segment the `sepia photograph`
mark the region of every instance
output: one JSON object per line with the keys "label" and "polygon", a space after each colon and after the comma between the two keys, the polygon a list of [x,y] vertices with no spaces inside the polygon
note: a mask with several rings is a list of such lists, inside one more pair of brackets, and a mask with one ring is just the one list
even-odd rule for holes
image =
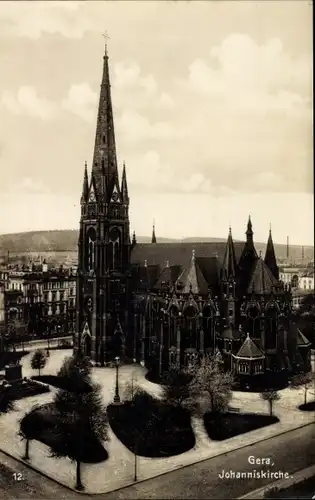
{"label": "sepia photograph", "polygon": [[315,499],[315,327],[313,122],[313,3],[306,0],[177,0],[21,1],[0,1],[0,498],[7,500],[78,500],[83,495],[94,500],[157,499]]}

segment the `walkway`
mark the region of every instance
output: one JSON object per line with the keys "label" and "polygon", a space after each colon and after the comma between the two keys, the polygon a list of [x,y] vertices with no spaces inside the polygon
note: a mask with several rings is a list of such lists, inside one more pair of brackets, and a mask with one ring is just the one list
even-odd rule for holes
{"label": "walkway", "polygon": [[[281,390],[282,398],[275,406],[275,413],[280,419],[279,423],[220,442],[215,442],[208,439],[200,439],[204,432],[201,421],[193,419],[193,427],[196,433],[197,441],[195,446],[192,450],[174,457],[154,459],[143,457],[138,457],[138,476],[140,480],[148,479],[215,456],[219,454],[226,453],[246,445],[252,444],[286,431],[299,427],[314,420],[314,415],[309,412],[300,412],[295,407],[303,401],[302,391],[293,391],[289,389]],[[98,464],[84,464],[82,468],[82,476],[88,493],[103,493],[133,483],[134,456],[117,438],[110,429],[109,433],[110,441],[105,446],[109,454],[109,459],[105,462]],[[18,458],[23,455],[24,444],[17,435],[20,418],[31,409],[34,404],[43,404],[53,399],[53,392],[21,400],[17,404],[17,411],[1,417],[0,449]],[[75,466],[67,459],[55,459],[50,457],[48,447],[37,441],[31,442],[30,453],[32,465],[64,484],[73,487]],[[146,371],[139,365],[128,365],[120,368],[119,372],[120,392],[123,397],[123,385],[133,377],[134,381],[149,392],[158,396],[160,392],[160,387],[146,380],[144,376]],[[240,393],[234,393],[232,405],[248,412],[268,413],[268,405],[260,399],[258,394]],[[115,369],[107,368],[93,368],[93,378],[102,385],[104,402],[108,404],[113,400],[115,381]],[[42,372],[46,374],[55,374],[66,356],[70,355],[69,351],[52,351],[47,365]],[[30,368],[30,354],[23,358],[23,376],[29,376],[35,373]]]}

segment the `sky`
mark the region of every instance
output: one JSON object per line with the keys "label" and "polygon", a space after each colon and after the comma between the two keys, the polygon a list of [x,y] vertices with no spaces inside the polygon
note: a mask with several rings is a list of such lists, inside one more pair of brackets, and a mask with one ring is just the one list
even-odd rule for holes
{"label": "sky", "polygon": [[271,222],[274,241],[284,244],[288,235],[292,244],[314,245],[312,105],[312,9],[309,1],[215,1],[195,2],[129,1],[123,2],[0,2],[0,234],[36,230],[78,228],[84,161],[91,168],[104,49],[102,33],[107,32],[118,162],[126,164],[130,198],[130,227],[139,235],[150,235],[154,218],[157,237],[226,237],[231,224],[234,239],[243,239],[249,213],[251,215],[256,241],[266,241]]}

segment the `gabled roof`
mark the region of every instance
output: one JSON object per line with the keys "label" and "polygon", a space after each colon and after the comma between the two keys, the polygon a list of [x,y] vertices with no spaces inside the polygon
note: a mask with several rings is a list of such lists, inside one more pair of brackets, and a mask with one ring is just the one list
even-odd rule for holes
{"label": "gabled roof", "polygon": [[255,293],[261,295],[270,295],[274,290],[278,283],[276,279],[270,270],[261,258],[258,258],[254,266],[249,282],[247,293]]}
{"label": "gabled roof", "polygon": [[187,294],[191,292],[198,295],[207,295],[209,287],[207,282],[199,266],[196,261],[195,253],[193,249],[191,260],[189,264],[180,275],[177,279],[176,284],[179,289],[181,293]]}
{"label": "gabled roof", "polygon": [[255,359],[256,358],[262,358],[266,357],[264,355],[252,340],[250,338],[248,333],[247,337],[238,352],[236,356],[236,357],[241,358]]}
{"label": "gabled roof", "polygon": [[162,287],[166,285],[170,285],[174,284],[177,279],[179,275],[181,270],[180,266],[170,266],[168,262],[160,274],[158,278],[153,287],[155,289],[159,289],[164,288]]}
{"label": "gabled roof", "polygon": [[135,282],[135,286],[142,289],[151,289],[156,282],[161,271],[160,266],[154,265],[143,265],[141,266],[133,266],[133,275]]}

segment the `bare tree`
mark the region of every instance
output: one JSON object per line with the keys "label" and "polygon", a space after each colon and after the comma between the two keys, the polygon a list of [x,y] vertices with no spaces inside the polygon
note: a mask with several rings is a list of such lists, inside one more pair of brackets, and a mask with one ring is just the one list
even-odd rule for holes
{"label": "bare tree", "polygon": [[313,373],[305,373],[303,374],[299,374],[294,376],[291,381],[290,388],[297,390],[301,388],[305,389],[304,390],[304,404],[307,404],[307,396],[308,392],[312,387],[315,391],[315,374]]}
{"label": "bare tree", "polygon": [[47,357],[45,351],[41,349],[37,349],[34,353],[31,360],[31,368],[33,369],[37,369],[39,372],[39,377],[40,375],[40,370],[44,368],[46,364],[47,360]]}
{"label": "bare tree", "polygon": [[270,415],[271,417],[273,414],[273,406],[274,402],[280,400],[281,396],[280,395],[277,391],[273,390],[269,390],[271,391],[265,391],[261,393],[260,394],[261,399],[268,402],[269,403],[269,407]]}
{"label": "bare tree", "polygon": [[190,392],[193,397],[197,397],[206,396],[205,402],[206,402],[207,411],[218,412],[223,412],[227,410],[229,402],[232,398],[232,389],[233,377],[230,372],[223,372],[219,363],[217,357],[207,355],[202,358],[199,366],[195,371],[190,387]]}

